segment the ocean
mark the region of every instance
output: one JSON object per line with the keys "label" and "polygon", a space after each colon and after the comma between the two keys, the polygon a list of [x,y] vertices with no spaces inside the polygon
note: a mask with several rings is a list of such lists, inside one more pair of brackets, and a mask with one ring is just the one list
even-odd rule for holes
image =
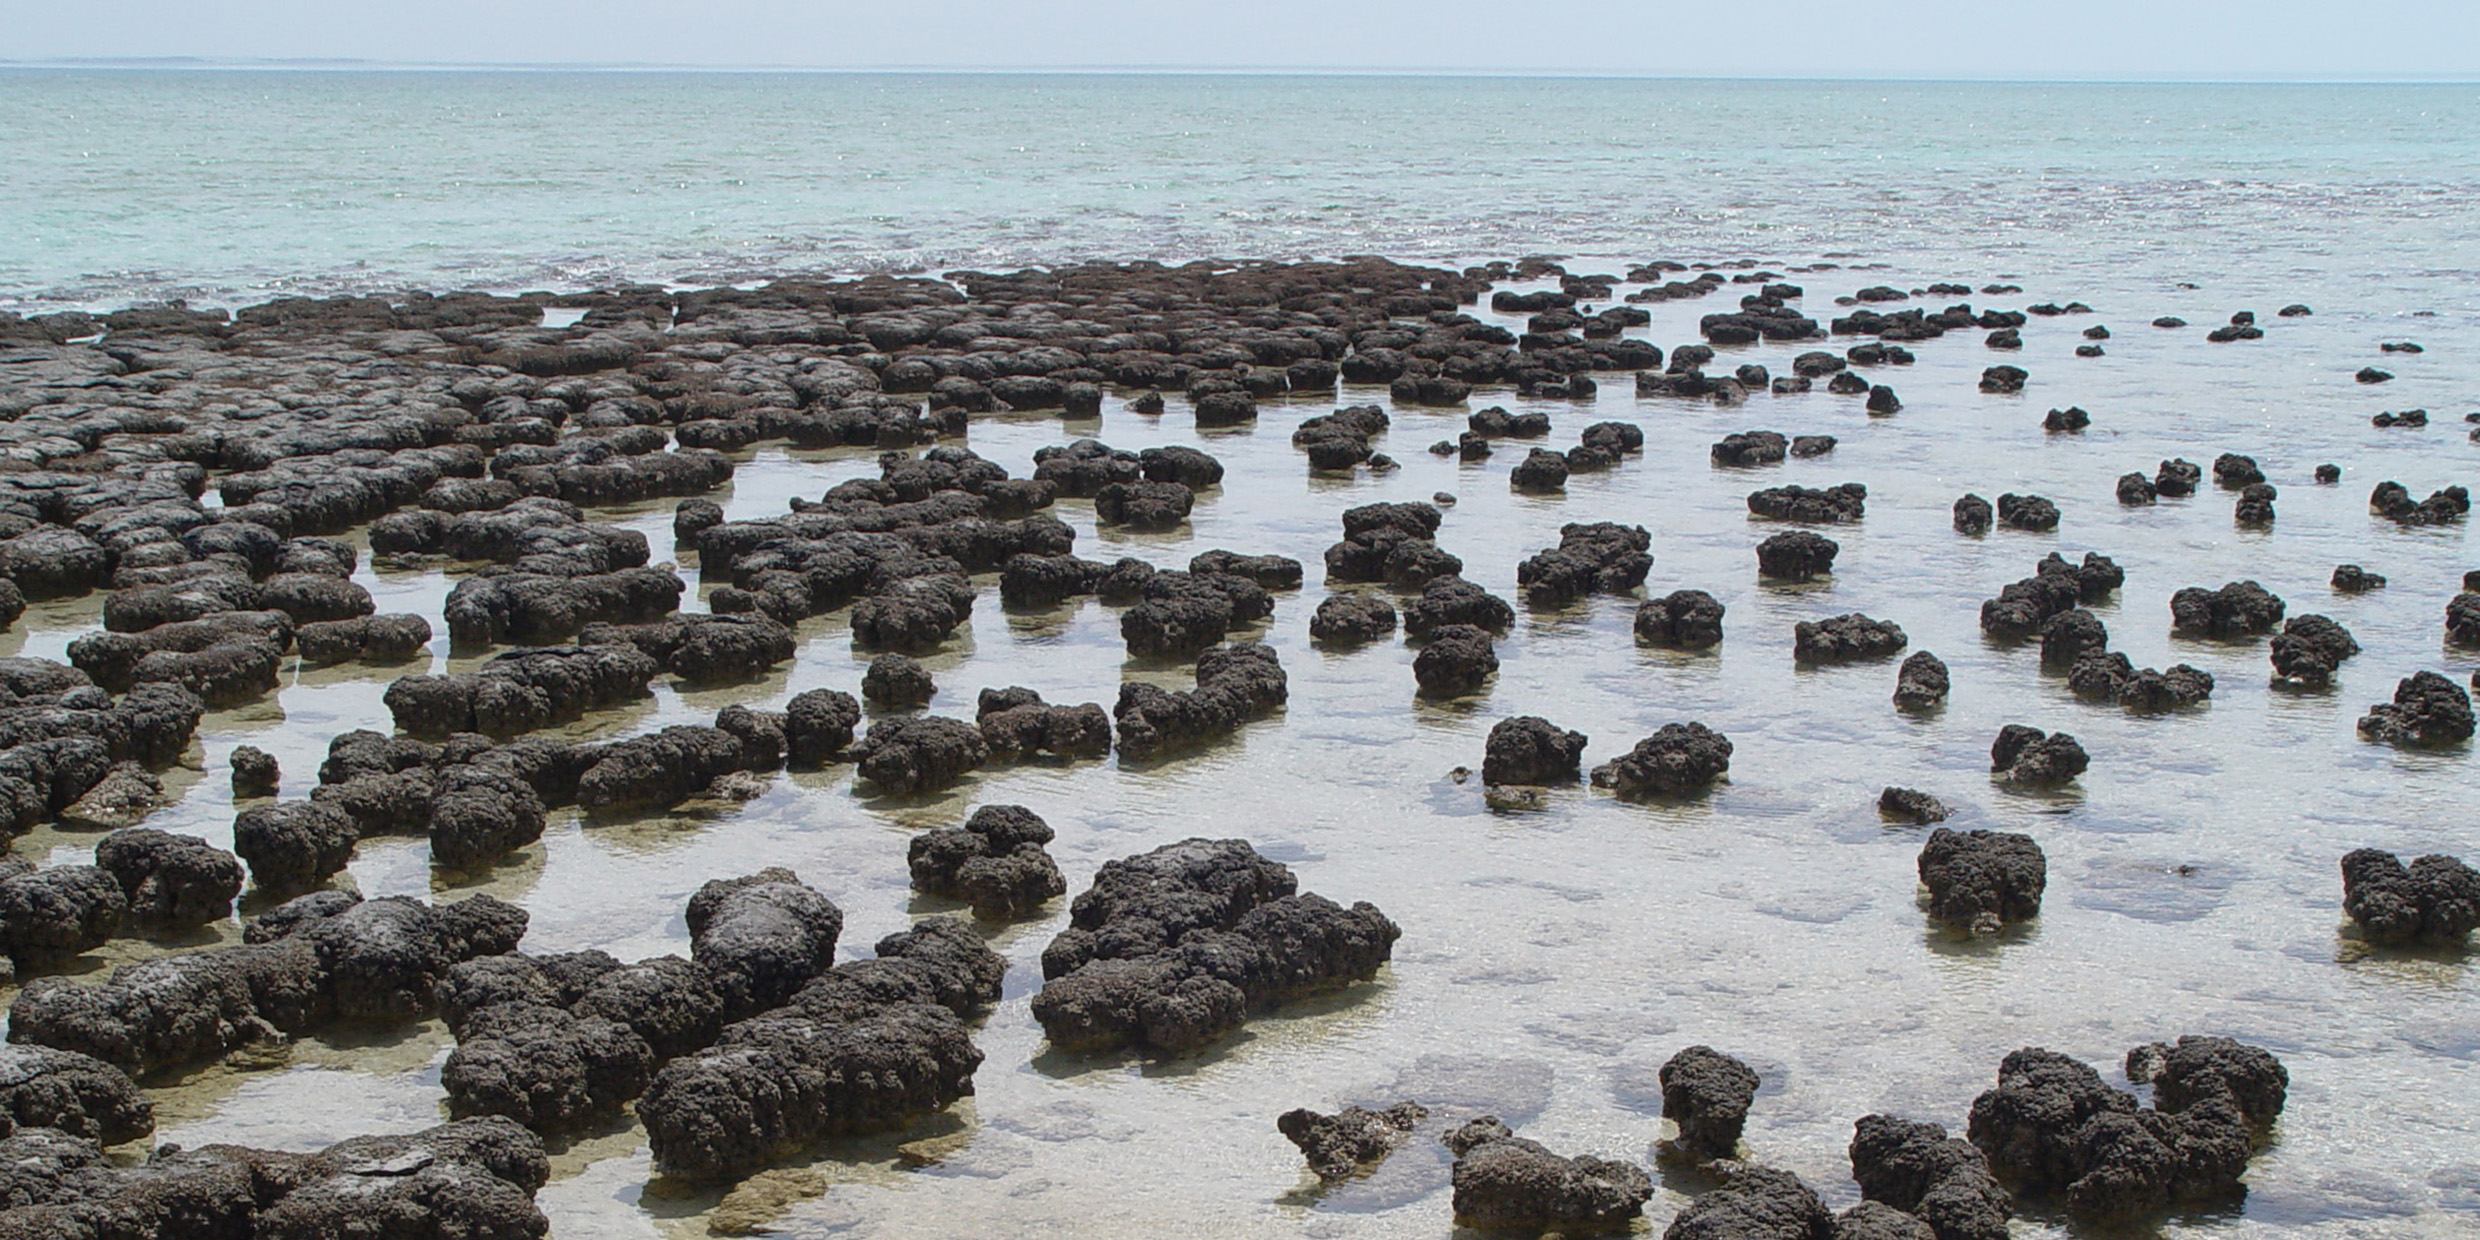
{"label": "ocean", "polygon": [[[2480,655],[2441,644],[2438,615],[2476,558],[2463,525],[2400,529],[2364,509],[2380,478],[2427,493],[2480,475],[2461,415],[2479,406],[2480,87],[1980,84],[1351,77],[38,71],[0,72],[0,307],[21,312],[409,289],[578,290],[629,282],[701,287],[799,274],[997,270],[1086,259],[1297,258],[1367,253],[1447,265],[1555,254],[1577,273],[1660,259],[1798,266],[1811,315],[1865,285],[2020,284],[1975,306],[2084,301],[2094,313],[2033,320],[2013,355],[1956,332],[1871,375],[1903,393],[1892,419],[1820,390],[1732,405],[1635,395],[1621,374],[1589,404],[1476,391],[1471,403],[1551,415],[1556,447],[1602,418],[1642,425],[1645,454],[1549,497],[1510,491],[1519,441],[1476,463],[1425,452],[1465,418],[1346,386],[1339,402],[1386,405],[1394,474],[1314,475],[1284,439],[1337,394],[1270,399],[1253,427],[1140,415],[1115,391],[1093,422],[1022,412],[977,417],[965,444],[1021,476],[1040,447],[1090,435],[1120,447],[1199,445],[1231,471],[1177,532],[1129,533],[1064,500],[1080,556],[1179,565],[1212,546],[1298,557],[1312,578],[1250,636],[1276,646],[1292,679],[1289,709],[1190,759],[999,768],[925,801],[863,796],[843,768],[778,777],[760,798],[616,820],[557,813],[542,843],[486,875],[435,874],[420,838],[365,841],[350,872],[365,895],[494,893],[529,909],[528,951],[687,952],[682,902],[706,878],[789,865],[845,909],[845,957],[941,906],[909,892],[906,841],[983,803],[1025,803],[1048,819],[1073,893],[1106,861],[1191,835],[1246,837],[1330,898],[1378,902],[1406,931],[1379,983],[1265,1018],[1203,1056],[1165,1061],[1051,1052],[1027,1007],[1066,906],[992,933],[1012,966],[971,1098],[907,1133],[831,1145],[811,1164],[831,1185],[779,1222],[793,1236],[1424,1237],[1450,1233],[1447,1154],[1423,1139],[1366,1179],[1317,1193],[1274,1116],[1417,1096],[1501,1118],[1552,1148],[1652,1163],[1662,1061],[1695,1042],[1740,1054],[1762,1073],[1746,1149],[1848,1207],[1851,1122],[1875,1110],[1961,1127],[2007,1051],[2046,1045],[2116,1073],[2128,1048],[2193,1032],[2272,1048],[2291,1071],[2290,1104],[2241,1201],[2172,1216],[2173,1237],[2469,1236],[2480,1211],[2480,978],[2463,952],[2374,953],[2343,932],[2337,859],[2360,845],[2479,858],[2472,753],[2371,746],[2353,721],[2422,667],[2469,682]],[[1493,592],[1575,520],[1645,525],[1656,561],[1645,593],[1708,589],[1730,609],[1717,652],[1639,648],[1627,599],[1521,611],[1486,694],[1443,704],[1414,699],[1409,647],[1323,650],[1306,633],[1341,508],[1454,494],[1442,539]],[[297,1148],[439,1122],[448,1034],[430,1022],[378,1035],[303,1040],[279,1069],[204,1071],[154,1090],[161,1140]],[[2034,653],[1983,637],[1978,605],[2050,552],[2115,556],[2128,584],[2092,609],[2139,668],[2191,663],[2218,679],[2209,706],[2152,716],[2082,701]],[[1527,713],[1588,733],[1594,763],[1674,720],[1701,719],[1735,742],[1729,782],[1704,799],[1646,807],[1575,787],[1508,810],[1457,778],[1497,719]],[[223,755],[242,742],[274,752],[298,796],[337,733],[390,724],[381,693],[398,672],[475,667],[442,639],[411,669],[288,668],[277,695],[211,714],[155,825],[231,843]],[[980,686],[1031,685],[1055,702],[1110,701],[1124,678],[1186,687],[1188,672],[1132,662],[1103,603],[1011,612],[986,583],[964,637],[929,657],[937,713],[967,715]],[[1920,830],[1885,825],[1875,801],[1886,784],[1930,789],[1968,826],[2033,833],[2050,858],[2043,917],[2000,940],[1961,941],[1928,925],[1914,891]],[[541,1202],[559,1238],[705,1235],[718,1198],[653,1182],[643,1132],[626,1123],[558,1144]],[[2349,626],[2364,649],[2324,692],[2271,684],[2264,645],[2173,636],[2170,594],[2245,578]],[[867,659],[840,613],[803,622],[799,655],[752,685],[660,688],[559,734],[616,738],[857,680]],[[1867,483],[1830,580],[1761,586],[1750,489]],[[1955,671],[1942,713],[1894,713],[1891,664],[1795,666],[1792,625],[1852,611],[1893,620]],[[2227,492],[2122,508],[2113,479],[2226,452],[2252,453],[2281,492],[2271,531],[2235,525]],[[737,521],[879,472],[874,451],[746,448],[720,502]],[[2095,761],[2069,789],[2026,793],[1989,777],[1988,739],[2010,721],[2074,731]],[[1948,510],[1963,492],[2048,495],[2066,512],[2057,531],[1958,536]],[[1756,468],[1713,468],[1707,445],[1749,428],[1837,435],[1832,454]],[[55,658],[98,623],[102,595],[35,605],[0,650]],[[364,567],[378,610],[439,616],[461,569]],[[596,512],[681,561],[692,611],[710,594],[662,502]],[[1656,305],[1635,335],[1672,349],[1740,288]],[[18,854],[82,863],[93,835],[43,827]],[[1703,1184],[1664,1170],[1649,1215],[1656,1230]],[[2343,561],[2390,575],[2388,589],[2351,597],[2326,585]],[[2258,314],[2267,338],[2215,346],[2201,334],[2240,310]],[[1975,376],[2000,360],[2032,372],[2022,395],[1983,395]],[[1782,375],[1807,342],[1727,349]],[[2017,1236],[2098,1235],[2035,1209]],[[2090,431],[2045,433],[2045,409],[2088,408]],[[2371,415],[2418,406],[2431,426],[2378,430]],[[2075,356],[2091,324],[2112,329],[2104,357]],[[106,961],[163,949],[122,939]]]}

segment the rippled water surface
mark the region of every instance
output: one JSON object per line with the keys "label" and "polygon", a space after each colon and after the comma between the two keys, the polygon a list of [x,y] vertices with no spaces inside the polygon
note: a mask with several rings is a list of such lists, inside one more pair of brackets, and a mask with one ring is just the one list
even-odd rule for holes
{"label": "rippled water surface", "polygon": [[[1443,1151],[1411,1146],[1369,1180],[1317,1197],[1272,1121],[1283,1109],[1415,1096],[1497,1113],[1555,1149],[1647,1160],[1663,1129],[1653,1069],[1695,1041],[1741,1054],[1765,1074],[1747,1146],[1847,1206],[1850,1122],[1879,1109],[1958,1126],[2008,1049],[2041,1044],[2114,1068],[2128,1046],[2193,1031],[2272,1047],[2292,1072],[2291,1105],[2241,1207],[2170,1221],[2170,1235],[2468,1235],[2480,1206],[2480,981],[2461,955],[2367,953],[2342,932],[2336,859],[2353,846],[2475,854],[2473,755],[2365,745],[2352,722],[2416,668],[2468,679],[2480,660],[2441,645],[2441,609],[2475,556],[2462,526],[2406,531],[2367,515],[2368,487],[2480,482],[2459,414],[2480,407],[2469,89],[2027,88],[1460,82],[101,76],[0,75],[6,148],[33,155],[1,190],[0,286],[80,304],[181,290],[245,301],[271,287],[742,277],[782,265],[999,264],[1083,254],[1578,252],[1577,271],[1666,255],[1804,260],[1847,248],[1894,266],[1802,276],[1812,310],[1862,284],[2019,276],[2025,294],[1975,304],[2086,300],[2095,316],[2032,321],[2022,396],[1980,395],[1978,333],[1953,334],[1885,373],[1907,408],[1885,420],[1823,390],[1730,408],[1633,397],[1622,380],[1591,404],[1475,399],[1550,412],[1558,448],[1604,417],[1643,425],[1645,454],[1548,499],[1509,492],[1516,445],[1478,466],[1426,454],[1465,412],[1392,408],[1396,474],[1313,478],[1286,434],[1329,402],[1268,403],[1257,427],[1200,433],[1186,415],[978,419],[966,443],[1021,475],[1037,447],[1089,434],[1122,448],[1194,442],[1231,469],[1176,534],[1097,530],[1089,502],[1062,501],[1081,555],[1179,565],[1208,547],[1317,559],[1352,504],[1455,494],[1440,541],[1496,592],[1570,520],[1642,523],[1657,557],[1647,592],[1705,588],[1730,608],[1718,653],[1638,649],[1623,598],[1522,615],[1485,694],[1451,704],[1418,703],[1402,643],[1329,653],[1307,641],[1317,576],[1244,639],[1275,645],[1292,680],[1289,710],[1205,752],[1137,770],[1112,761],[995,769],[928,803],[864,798],[843,769],[779,776],[760,800],[615,821],[559,814],[545,838],[487,876],[435,875],[418,840],[364,843],[351,876],[366,894],[493,892],[531,910],[528,950],[686,951],[681,905],[704,879],[786,864],[845,909],[847,954],[939,906],[908,891],[905,841],[984,802],[1024,802],[1050,821],[1073,891],[1103,862],[1190,835],[1245,836],[1328,897],[1377,901],[1406,931],[1379,982],[1260,1021],[1203,1057],[1163,1062],[1051,1054],[1026,1006],[1065,910],[993,933],[1013,965],[1005,999],[979,1024],[977,1096],[899,1136],[823,1150],[828,1191],[781,1222],[791,1235],[1436,1236],[1451,1230]],[[437,1122],[447,1038],[435,1023],[369,1044],[302,1043],[280,1064],[221,1067],[157,1092],[162,1140],[299,1147]],[[2116,556],[2128,585],[2098,612],[2138,666],[2191,662],[2219,678],[2209,706],[2153,717],[2078,702],[2030,650],[1985,641],[1976,606],[2051,550]],[[1498,718],[1531,712],[1588,733],[1598,763],[1669,721],[1702,719],[1736,743],[1729,784],[1684,805],[1634,806],[1579,787],[1506,813],[1454,778]],[[1010,614],[989,582],[969,627],[933,659],[937,712],[966,715],[983,685],[1109,704],[1123,678],[1188,679],[1125,661],[1114,609],[1095,602]],[[1873,801],[1889,782],[1933,790],[1969,825],[2031,832],[2050,857],[2044,917],[1998,942],[1960,943],[1930,929],[1915,897],[1919,830],[1882,825]],[[231,842],[226,756],[240,742],[275,752],[298,793],[336,732],[389,725],[381,689],[414,666],[293,672],[272,700],[208,716],[181,802],[149,823]],[[2365,650],[2324,693],[2273,687],[2263,645],[2172,638],[2169,594],[2242,577],[2350,626]],[[642,1135],[625,1127],[568,1147],[540,1199],[561,1237],[702,1235],[713,1199],[650,1188]],[[1871,490],[1830,581],[1759,586],[1748,490],[1853,480]],[[806,622],[799,658],[755,686],[659,692],[571,730],[610,737],[858,681],[864,662],[840,615]],[[1892,709],[1893,664],[1795,668],[1792,624],[1854,610],[1896,621],[1954,669],[1951,703],[1925,718]],[[2271,531],[2235,529],[2226,492],[2125,510],[2110,495],[2120,472],[2249,451],[2282,489]],[[720,499],[742,519],[877,470],[871,453],[755,450]],[[2029,795],[1990,781],[1987,742],[2007,721],[2075,732],[2094,767],[2066,791]],[[1964,491],[2042,493],[2066,511],[2056,534],[1955,535],[1947,508]],[[1840,436],[1834,455],[1748,471],[1711,468],[1706,445],[1749,427]],[[101,595],[30,611],[0,651],[54,656],[97,619]],[[382,610],[439,614],[451,575],[362,570]],[[2209,325],[2242,308],[2267,316],[2267,339],[2224,346],[2143,325],[2163,313]],[[2382,389],[2350,381],[2383,339],[2425,343]],[[1682,344],[1714,303],[1655,306],[1654,342]],[[2346,560],[2390,576],[2386,591],[2341,597],[2325,581]],[[81,861],[94,838],[45,828],[18,852]],[[2041,412],[2070,402],[2094,411],[2089,433],[2044,435]],[[604,513],[670,545],[668,504]],[[2373,430],[2369,414],[2420,405],[2426,430]],[[2102,359],[2071,356],[2092,321],[2117,331]],[[1724,353],[1786,369],[1794,347],[1766,344]],[[1667,1183],[1647,1213],[1657,1232],[1685,1196]],[[93,963],[162,949],[123,939]]]}

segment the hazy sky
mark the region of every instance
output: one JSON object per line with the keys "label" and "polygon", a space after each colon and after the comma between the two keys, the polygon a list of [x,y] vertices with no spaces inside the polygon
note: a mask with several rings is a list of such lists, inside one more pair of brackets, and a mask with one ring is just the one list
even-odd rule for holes
{"label": "hazy sky", "polygon": [[929,0],[857,4],[825,0],[219,0],[119,0],[101,9],[51,0],[0,0],[0,60],[148,57],[365,59],[391,62],[656,64],[714,66],[1107,68],[1112,67],[1537,70],[1684,75],[2297,78],[2368,77],[2480,78],[2480,0],[1601,0],[1597,3],[1352,0]]}

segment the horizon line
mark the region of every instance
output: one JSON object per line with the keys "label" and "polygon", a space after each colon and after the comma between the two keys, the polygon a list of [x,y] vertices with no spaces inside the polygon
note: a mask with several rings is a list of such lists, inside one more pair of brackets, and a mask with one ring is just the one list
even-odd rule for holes
{"label": "horizon line", "polygon": [[1124,76],[1542,78],[1671,81],[1946,84],[2480,85],[2480,69],[2464,74],[2364,74],[2268,76],[2239,72],[2223,75],[2111,72],[1983,76],[1924,73],[1858,77],[1793,73],[1731,73],[1538,66],[1525,67],[1224,65],[1161,63],[1028,66],[911,64],[822,65],[787,63],[716,64],[621,61],[403,61],[345,57],[248,58],[165,56],[157,57],[75,57],[0,59],[0,71],[67,70],[230,72],[460,72],[525,74],[836,75],[869,76],[919,75],[1061,77]]}

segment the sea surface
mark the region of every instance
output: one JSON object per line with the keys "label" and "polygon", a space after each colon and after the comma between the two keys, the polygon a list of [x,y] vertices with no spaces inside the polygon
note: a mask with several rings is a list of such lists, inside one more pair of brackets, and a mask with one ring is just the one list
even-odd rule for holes
{"label": "sea surface", "polygon": [[[926,803],[865,798],[842,769],[779,776],[760,799],[616,821],[558,814],[544,840],[486,876],[435,875],[418,839],[365,842],[350,873],[365,894],[499,894],[531,910],[530,951],[686,952],[683,901],[705,879],[786,864],[844,908],[846,956],[942,905],[909,893],[905,841],[982,803],[1025,803],[1050,821],[1073,892],[1104,862],[1191,835],[1244,836],[1329,898],[1378,902],[1406,931],[1379,982],[1263,1019],[1202,1057],[1164,1061],[1051,1053],[1027,1007],[1065,908],[994,933],[1014,970],[979,1029],[977,1095],[907,1134],[824,1149],[826,1189],[777,1224],[789,1236],[1434,1237],[1451,1233],[1445,1152],[1416,1142],[1369,1179],[1320,1195],[1272,1121],[1282,1110],[1419,1097],[1504,1119],[1554,1149],[1649,1161],[1664,1128],[1654,1070],[1693,1042],[1740,1054],[1764,1074],[1746,1148],[1848,1207],[1851,1121],[1878,1110],[1960,1127],[2008,1050],[2047,1045],[2118,1075],[2127,1048],[2184,1033],[2222,1033],[2273,1048],[2292,1073],[2289,1107],[2240,1204],[2169,1219],[2169,1237],[2480,1235],[2480,975],[2460,952],[2371,952],[2344,930],[2337,858],[2357,846],[2480,857],[2480,771],[2469,748],[2413,753],[2363,743],[2352,721],[2422,667],[2468,682],[2480,657],[2441,644],[2442,607],[2479,556],[2462,525],[2404,530],[2367,514],[2369,486],[2480,484],[2463,418],[2480,396],[2480,87],[1906,85],[1494,79],[19,72],[0,74],[0,303],[26,312],[173,298],[230,306],[293,293],[750,281],[790,273],[998,268],[1089,258],[1386,256],[1452,263],[1559,253],[1579,272],[1659,258],[1842,266],[1793,276],[1818,318],[1861,285],[2008,279],[2025,290],[1974,305],[2085,301],[2094,313],[2033,321],[2014,356],[1956,332],[1871,375],[1904,397],[1892,419],[1820,390],[1732,407],[1636,396],[1620,376],[1593,402],[1474,399],[1552,415],[1556,448],[1602,418],[1642,425],[1645,453],[1550,498],[1509,491],[1520,442],[1472,465],[1425,452],[1464,420],[1346,387],[1340,399],[1389,406],[1395,474],[1312,475],[1286,435],[1334,399],[1268,401],[1256,426],[1202,432],[1183,411],[1140,417],[1115,393],[1096,422],[1006,414],[976,420],[966,444],[1022,475],[1037,447],[1089,435],[1123,448],[1196,443],[1231,471],[1172,534],[1097,528],[1089,501],[1061,501],[1081,555],[1179,565],[1214,546],[1318,561],[1349,505],[1456,495],[1439,540],[1497,593],[1571,520],[1644,524],[1657,560],[1646,593],[1705,588],[1729,607],[1718,652],[1640,650],[1625,598],[1522,613],[1484,695],[1421,703],[1400,641],[1339,653],[1309,644],[1317,576],[1246,637],[1276,646],[1292,681],[1289,709],[1202,753],[1137,769],[1109,761],[993,769]],[[282,1066],[211,1070],[156,1093],[162,1141],[301,1147],[438,1123],[447,1035],[435,1021],[376,1041],[303,1041]],[[1984,639],[1977,605],[2052,551],[2114,555],[2129,581],[2098,613],[2137,666],[2198,665],[2218,678],[2208,706],[2152,717],[2078,701],[2033,650]],[[1567,788],[1525,811],[1492,810],[1473,779],[1490,725],[1521,713],[1587,732],[1599,763],[1668,722],[1701,719],[1735,742],[1730,781],[1699,800],[1647,807]],[[1113,609],[1092,600],[1013,614],[987,584],[968,629],[932,659],[938,713],[968,715],[979,687],[1026,684],[1055,702],[1111,701],[1124,677],[1184,686],[1187,674],[1128,662]],[[279,695],[209,716],[159,826],[231,841],[226,756],[241,742],[274,752],[298,796],[336,733],[390,723],[380,693],[411,666],[291,670]],[[1881,823],[1873,803],[1888,783],[1934,791],[1969,825],[2032,833],[2050,858],[2044,916],[1997,941],[1960,941],[1929,926],[1913,882],[1921,831]],[[559,1237],[702,1236],[716,1198],[653,1187],[642,1134],[625,1125],[562,1148],[541,1201]],[[2241,578],[2350,626],[2364,650],[2324,692],[2272,685],[2264,644],[2173,638],[2168,596]],[[1747,491],[1854,480],[1870,491],[1831,580],[1760,586]],[[755,685],[659,691],[567,731],[619,737],[861,676],[843,615],[806,621],[798,658]],[[1925,717],[1892,709],[1893,663],[1797,668],[1791,626],[1853,610],[1897,622],[1954,669],[1950,704]],[[2226,491],[2123,509],[2118,474],[2251,452],[2281,490],[2271,530],[2236,528]],[[739,520],[877,470],[873,452],[751,449],[720,501]],[[2009,721],[2074,732],[2095,761],[2067,790],[2023,793],[1990,780],[1987,743]],[[2066,512],[2056,533],[1955,534],[1948,507],[1963,492],[2045,494]],[[1706,445],[1750,427],[1839,436],[1833,455],[1755,469],[1712,468]],[[97,621],[102,596],[35,606],[0,649],[55,658]],[[381,610],[439,615],[454,572],[362,569]],[[1738,289],[1653,308],[1648,340],[1676,347]],[[18,853],[81,862],[94,837],[44,827]],[[2265,340],[2211,346],[2201,331],[2241,309],[2263,316]],[[666,547],[669,503],[600,513]],[[1973,380],[1996,360],[2033,372],[2021,396],[1983,396]],[[2345,597],[2325,584],[2343,561],[2389,575],[2385,591]],[[1657,1233],[1697,1185],[1666,1177],[1642,1227]],[[2088,408],[2091,431],[2044,434],[2045,409]],[[1725,350],[1785,373],[1800,344]],[[2018,1236],[2101,1236],[2036,1211]],[[2376,430],[2371,414],[2419,406],[2429,428]],[[2072,356],[2092,323],[2112,328],[2105,358]],[[439,642],[429,668],[472,667]],[[164,950],[121,939],[103,960]]]}

